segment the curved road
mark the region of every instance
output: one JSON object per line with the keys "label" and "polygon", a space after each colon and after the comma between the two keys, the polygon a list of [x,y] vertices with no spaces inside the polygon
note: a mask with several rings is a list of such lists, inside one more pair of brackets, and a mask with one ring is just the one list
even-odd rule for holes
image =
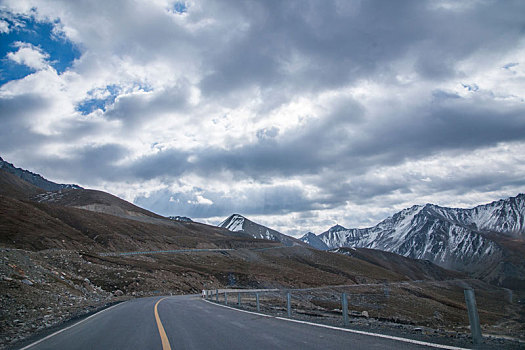
{"label": "curved road", "polygon": [[431,347],[366,335],[350,333],[335,329],[325,328],[242,312],[203,301],[199,295],[185,296],[157,297],[136,299],[116,305],[22,349],[173,349],[344,349],[428,349]]}

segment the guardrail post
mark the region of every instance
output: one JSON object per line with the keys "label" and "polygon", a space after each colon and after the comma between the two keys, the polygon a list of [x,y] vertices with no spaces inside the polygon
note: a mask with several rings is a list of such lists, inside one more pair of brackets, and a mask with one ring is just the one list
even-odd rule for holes
{"label": "guardrail post", "polygon": [[506,290],[508,297],[509,304],[510,303],[514,302],[513,301],[513,291],[511,289],[505,288],[503,289]]}
{"label": "guardrail post", "polygon": [[287,313],[288,317],[291,317],[291,295],[289,291],[287,294]]}
{"label": "guardrail post", "polygon": [[347,295],[346,293],[342,293],[341,296],[342,309],[343,321],[344,325],[347,326],[349,325],[348,312],[348,306]]}
{"label": "guardrail post", "polygon": [[227,305],[227,292],[224,292],[224,304]]}
{"label": "guardrail post", "polygon": [[260,293],[256,293],[256,309],[259,313],[260,309],[259,294]]}
{"label": "guardrail post", "polygon": [[238,292],[238,306],[241,307],[241,294],[242,293]]}
{"label": "guardrail post", "polygon": [[479,317],[476,304],[474,290],[472,289],[464,289],[464,293],[467,306],[469,320],[471,331],[473,343],[474,345],[478,345],[482,343],[482,337],[480,324]]}
{"label": "guardrail post", "polygon": [[220,301],[219,300],[218,293],[218,289],[216,289],[215,294],[216,298],[216,302]]}
{"label": "guardrail post", "polygon": [[390,290],[389,285],[385,283],[384,288],[384,294],[387,299],[389,298],[389,294]]}

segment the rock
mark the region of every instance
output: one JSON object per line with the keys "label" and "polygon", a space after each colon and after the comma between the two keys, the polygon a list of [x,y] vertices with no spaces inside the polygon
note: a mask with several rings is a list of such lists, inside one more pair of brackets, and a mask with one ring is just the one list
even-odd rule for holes
{"label": "rock", "polygon": [[366,311],[362,311],[361,316],[368,318],[369,318],[369,313],[365,310]]}
{"label": "rock", "polygon": [[27,285],[31,286],[33,285],[33,281],[32,283],[31,281],[27,279],[23,279],[22,282],[23,283]]}
{"label": "rock", "polygon": [[118,289],[114,292],[114,296],[118,296],[116,297],[121,296],[125,294],[119,289]]}

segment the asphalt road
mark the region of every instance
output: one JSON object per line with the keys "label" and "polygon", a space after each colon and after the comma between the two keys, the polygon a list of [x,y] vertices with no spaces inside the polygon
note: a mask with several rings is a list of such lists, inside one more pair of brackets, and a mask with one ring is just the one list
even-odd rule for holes
{"label": "asphalt road", "polygon": [[226,308],[203,301],[200,296],[185,296],[159,297],[137,299],[122,303],[101,312],[23,349],[164,349],[341,349],[430,349],[430,347],[366,335],[349,333],[334,329],[329,329],[246,313]]}

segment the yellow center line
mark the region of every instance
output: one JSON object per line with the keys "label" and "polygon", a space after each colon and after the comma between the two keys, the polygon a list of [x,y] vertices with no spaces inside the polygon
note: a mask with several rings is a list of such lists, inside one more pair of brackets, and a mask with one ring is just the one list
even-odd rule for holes
{"label": "yellow center line", "polygon": [[158,304],[163,300],[167,298],[166,296],[158,301],[157,302],[154,307],[154,312],[156,321],[161,339],[162,343],[162,349],[165,350],[171,350],[171,347],[165,331],[159,316],[158,311]]}

